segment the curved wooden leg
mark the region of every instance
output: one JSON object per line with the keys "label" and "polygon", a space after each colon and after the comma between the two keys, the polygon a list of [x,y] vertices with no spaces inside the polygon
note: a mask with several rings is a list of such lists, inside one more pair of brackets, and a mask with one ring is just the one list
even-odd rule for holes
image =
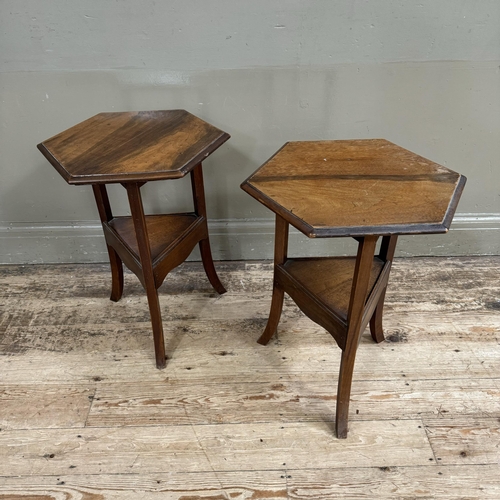
{"label": "curved wooden leg", "polygon": [[226,290],[220,281],[216,272],[213,261],[210,244],[208,237],[208,229],[206,221],[207,218],[206,209],[203,176],[201,162],[191,172],[191,180],[195,213],[205,218],[205,225],[207,237],[199,242],[199,246],[203,264],[205,271],[210,282],[214,289],[220,294],[226,293]]}
{"label": "curved wooden leg", "polygon": [[[382,323],[384,302],[387,288],[387,285],[382,292],[375,310],[370,319],[370,330],[372,338],[375,342],[379,343],[385,340]],[[384,262],[390,261],[391,263],[393,260],[398,237],[395,235],[390,236],[383,236],[379,256]]]}
{"label": "curved wooden leg", "polygon": [[157,369],[163,369],[166,365],[166,360],[164,342],[164,338],[159,301],[157,291],[153,284],[146,283],[146,289],[153,333],[154,344],[156,363]]}
{"label": "curved wooden leg", "polygon": [[377,344],[385,340],[382,323],[383,315],[383,309],[386,290],[384,290],[381,295],[378,303],[372,316],[370,320],[370,332],[373,339]]}
{"label": "curved wooden leg", "polygon": [[[116,251],[108,244],[107,247],[110,262],[112,277],[112,289],[111,291],[110,300],[117,302],[121,298],[123,291],[123,267],[122,262]],[[105,184],[94,184],[92,186],[99,214],[101,221],[103,225],[113,219],[113,217],[106,188]]]}
{"label": "curved wooden leg", "polygon": [[265,330],[257,342],[262,345],[266,345],[274,334],[276,333],[277,327],[281,316],[284,298],[284,290],[278,287],[275,282],[273,289],[272,299],[270,312],[268,321]]}
{"label": "curved wooden leg", "polygon": [[282,265],[286,260],[287,256],[289,229],[289,224],[280,216],[276,213],[275,232],[274,261],[274,275],[272,299],[269,317],[265,331],[257,341],[259,344],[266,345],[275,333],[277,328],[282,311],[284,296],[284,289],[278,285],[276,277],[276,269],[278,265]]}
{"label": "curved wooden leg", "polygon": [[112,288],[111,292],[110,299],[115,302],[119,301],[122,296],[123,290],[124,281],[123,276],[123,268],[122,261],[114,249],[108,245],[107,247],[109,256],[112,276]]}
{"label": "curved wooden leg", "polygon": [[347,438],[348,430],[348,416],[353,372],[356,353],[356,348],[349,351],[343,351],[341,361],[337,393],[336,412],[336,429],[337,437],[341,439]]}
{"label": "curved wooden leg", "polygon": [[215,269],[213,261],[209,239],[207,238],[199,241],[199,245],[200,251],[205,272],[211,284],[216,291],[220,294],[226,293],[226,290],[220,281]]}

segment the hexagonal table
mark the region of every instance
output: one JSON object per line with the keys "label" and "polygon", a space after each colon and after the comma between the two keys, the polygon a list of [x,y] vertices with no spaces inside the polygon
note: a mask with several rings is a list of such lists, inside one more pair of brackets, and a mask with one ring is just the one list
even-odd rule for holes
{"label": "hexagonal table", "polygon": [[[211,284],[219,294],[226,293],[214,269],[209,240],[201,162],[231,136],[182,109],[163,111],[101,113],[41,143],[37,147],[69,184],[92,184],[108,250],[112,274],[111,300],[118,301],[123,293],[123,263],[136,274],[146,290],[152,323],[157,368],[163,368],[166,362],[162,324],[157,291],[169,272],[184,261],[198,242],[204,267]],[[148,181],[183,178],[189,172],[191,176],[194,212],[162,215],[145,215],[140,190],[141,186]],[[127,191],[132,216],[113,216],[106,189],[108,183],[121,183]]]}
{"label": "hexagonal table", "polygon": [[[398,234],[447,233],[466,180],[465,177],[385,140],[370,140],[289,142],[244,182],[240,187],[276,214],[273,293],[270,314],[266,328],[258,342],[265,345],[276,332],[285,291],[306,315],[329,332],[342,350],[337,396],[336,429],[338,438],[347,438],[349,404],[355,356],[362,333],[369,322],[372,337],[377,342],[383,341],[382,314],[385,295]],[[353,237],[359,242],[357,257],[287,258],[289,223],[309,237]],[[378,237],[383,237],[377,254],[376,249]]]}

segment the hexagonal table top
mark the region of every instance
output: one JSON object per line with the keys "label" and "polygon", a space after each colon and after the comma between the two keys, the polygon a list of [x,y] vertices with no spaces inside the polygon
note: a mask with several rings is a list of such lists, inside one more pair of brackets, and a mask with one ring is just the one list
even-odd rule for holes
{"label": "hexagonal table top", "polygon": [[168,110],[166,111],[153,111],[100,113],[39,144],[38,148],[69,184],[85,184],[142,181],[177,178],[182,177],[228,139],[230,135],[183,110]]}
{"label": "hexagonal table top", "polygon": [[457,204],[466,181],[465,177],[383,139],[290,142],[285,145],[241,185],[242,189],[310,237],[360,236],[370,234],[409,234],[446,232],[450,226]]}

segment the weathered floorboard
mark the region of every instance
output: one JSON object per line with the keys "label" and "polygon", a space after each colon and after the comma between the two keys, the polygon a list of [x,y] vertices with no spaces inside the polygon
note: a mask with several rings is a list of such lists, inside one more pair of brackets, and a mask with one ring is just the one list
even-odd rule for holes
{"label": "weathered floorboard", "polygon": [[462,466],[419,467],[386,467],[260,471],[184,473],[177,472],[151,475],[144,474],[35,476],[15,478],[0,478],[1,491],[0,500],[20,500],[48,498],[57,498],[62,495],[69,500],[113,498],[155,500],[224,500],[228,498],[239,500],[264,498],[272,500],[286,498],[300,500],[320,499],[325,500],[342,498],[359,500],[412,498],[419,499],[439,498],[445,500],[454,500],[458,498],[473,500],[497,500],[500,495],[500,485],[498,479],[498,465],[466,465]]}
{"label": "weathered floorboard", "polygon": [[[335,381],[320,379],[314,374],[299,374],[295,379],[281,380],[277,382],[238,382],[210,385],[193,382],[185,379],[146,383],[98,384],[86,425],[92,427],[196,424],[231,423],[329,421],[334,418],[336,396]],[[352,420],[367,420],[445,418],[449,415],[500,418],[500,380],[482,379],[414,380],[402,377],[396,380],[381,381],[358,381],[352,393]]]}
{"label": "weathered floorboard", "polygon": [[289,498],[295,500],[304,500],[319,499],[323,500],[350,499],[366,500],[381,499],[419,499],[426,500],[433,499],[454,500],[458,499],[479,500],[495,500],[500,498],[500,482],[498,478],[499,467],[494,465],[476,466],[475,465],[462,466],[416,467],[377,467],[369,468],[292,471],[288,480]]}
{"label": "weathered floorboard", "polygon": [[70,470],[83,474],[144,473],[178,471],[183,472],[258,470],[279,470],[286,464],[286,468],[333,468],[355,463],[359,466],[369,466],[376,463],[386,467],[393,464],[426,466],[433,455],[421,421],[409,420],[373,422],[352,422],[348,447],[335,437],[332,424],[323,422],[288,424],[275,423],[238,425],[230,424],[190,426],[132,427],[6,431],[0,433],[0,476],[17,475],[56,475],[66,473]]}
{"label": "weathered floorboard", "polygon": [[0,426],[1,430],[12,429],[57,428],[78,427],[84,427],[95,392],[95,388],[82,386],[48,385],[2,385],[0,387]]}
{"label": "weathered floorboard", "polygon": [[336,440],[333,430],[340,351],[329,334],[303,316],[291,300],[286,299],[278,332],[266,348],[255,343],[265,327],[271,299],[272,266],[267,263],[218,263],[217,270],[229,292],[221,298],[214,294],[200,264],[188,263],[173,271],[159,291],[168,355],[167,369],[155,369],[149,315],[145,293],[135,277],[126,272],[124,296],[118,304],[109,301],[110,270],[106,265],[0,266],[0,499],[70,499],[103,500],[119,498],[172,499],[282,498],[299,499],[500,498],[499,433],[500,401],[500,257],[440,259],[396,259],[389,284],[384,319],[386,342],[376,345],[365,331],[354,370],[349,439]]}
{"label": "weathered floorboard", "polygon": [[287,498],[286,476],[284,471],[252,471],[232,472],[208,471],[200,473],[189,473],[175,472],[152,474],[81,475],[35,476],[16,478],[0,478],[0,500],[45,500],[62,498],[66,500],[101,500],[105,499],[142,500],[244,500],[255,499],[282,500]]}
{"label": "weathered floorboard", "polygon": [[499,417],[491,418],[467,418],[460,417],[452,419],[425,419],[424,422],[430,443],[438,461],[444,465],[459,464],[496,464],[500,467],[500,421]]}

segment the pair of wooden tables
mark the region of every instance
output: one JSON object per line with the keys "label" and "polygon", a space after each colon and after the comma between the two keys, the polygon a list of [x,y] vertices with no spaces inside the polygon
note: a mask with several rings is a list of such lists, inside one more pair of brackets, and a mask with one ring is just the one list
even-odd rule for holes
{"label": "pair of wooden tables", "polygon": [[[383,342],[382,315],[385,295],[398,234],[444,233],[448,230],[465,183],[465,177],[384,140],[289,142],[240,186],[276,214],[273,294],[268,324],[258,342],[265,345],[276,332],[282,309],[284,293],[289,294],[303,312],[331,334],[342,351],[337,397],[336,429],[338,438],[347,437],[348,411],[355,356],[362,332],[369,323],[373,340]],[[146,290],[152,323],[157,368],[166,367],[163,333],[157,290],[169,272],[184,261],[198,243],[208,280],[219,294],[225,292],[214,267],[210,248],[201,162],[230,138],[228,134],[183,110],[99,114],[39,144],[38,148],[69,184],[92,184],[109,254],[112,276],[111,300],[119,301],[123,290],[123,263],[136,274]],[[193,198],[193,212],[161,215],[145,215],[139,188],[149,181],[180,178],[190,173]],[[352,237],[358,241],[358,251],[355,257],[287,258],[289,224],[310,237]],[[131,216],[113,216],[106,189],[108,183],[121,183],[127,191]]]}

